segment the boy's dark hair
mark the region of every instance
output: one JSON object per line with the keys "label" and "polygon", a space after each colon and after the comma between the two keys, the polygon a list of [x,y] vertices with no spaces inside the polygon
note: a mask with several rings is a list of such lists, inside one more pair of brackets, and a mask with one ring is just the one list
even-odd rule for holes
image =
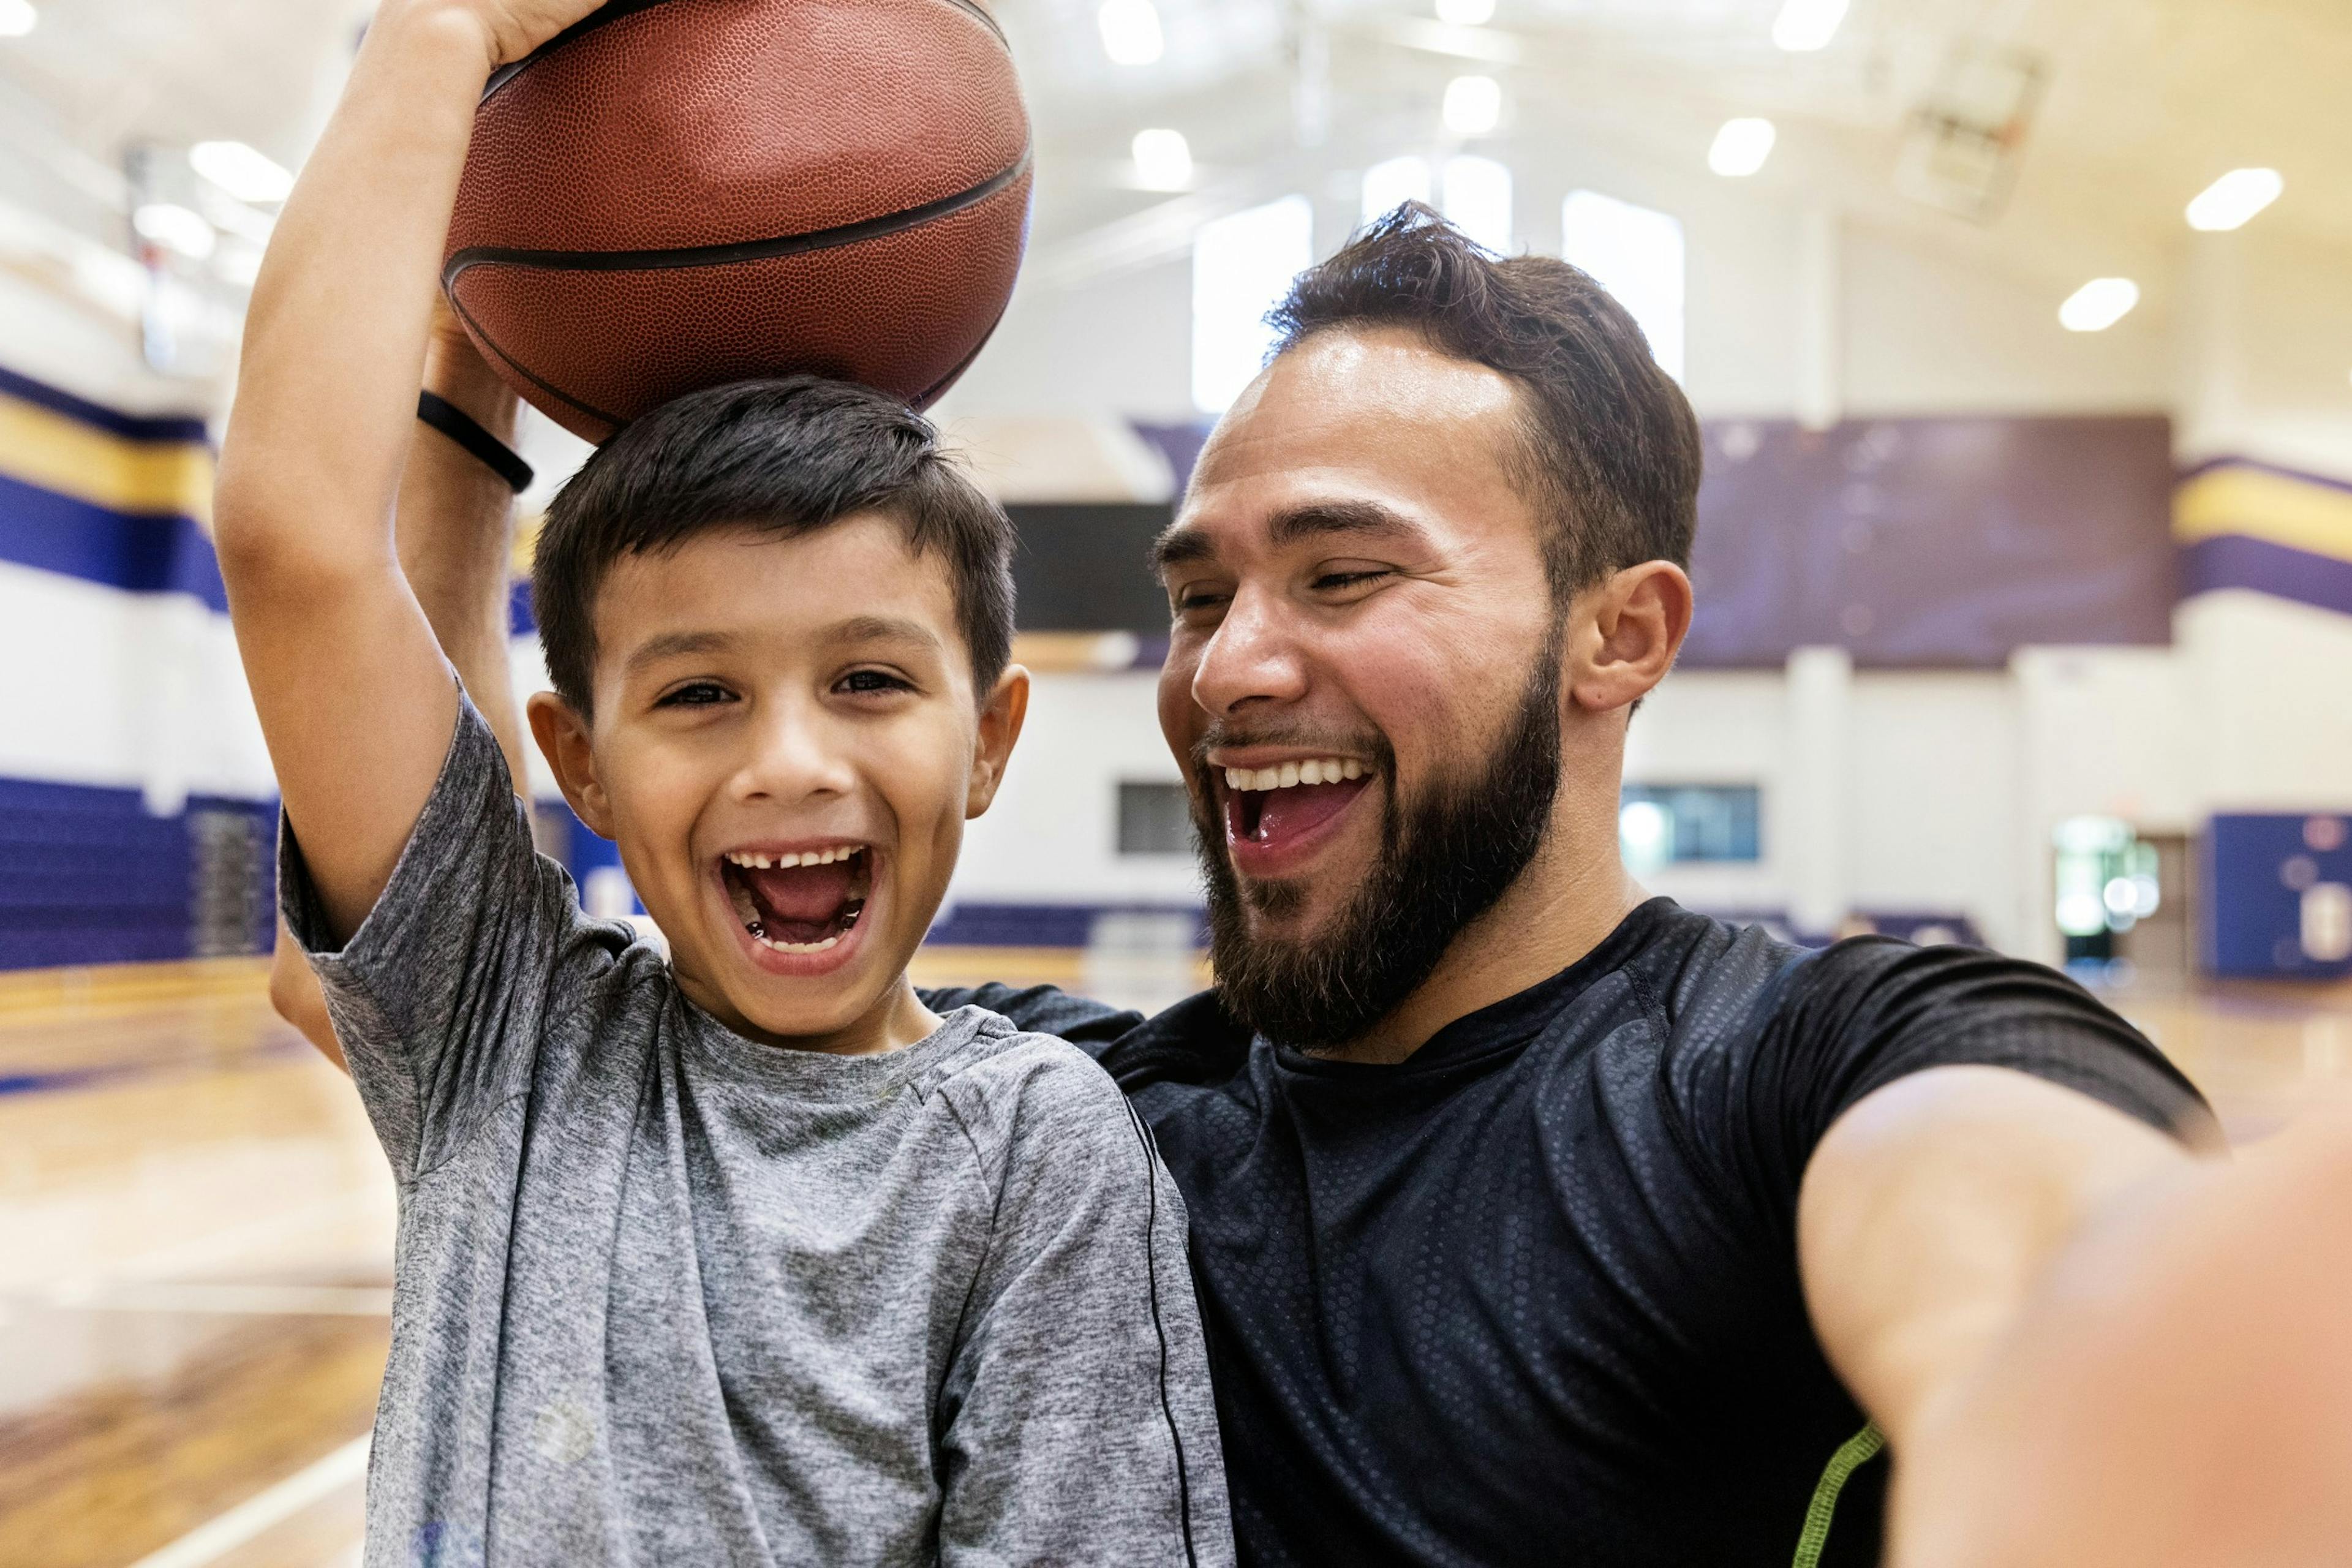
{"label": "boy's dark hair", "polygon": [[1680,388],[1657,364],[1632,316],[1588,275],[1561,260],[1535,255],[1496,259],[1420,202],[1407,202],[1363,229],[1333,257],[1299,276],[1286,300],[1270,314],[1278,353],[1327,328],[1393,324],[1415,329],[1444,353],[1481,363],[1513,378],[1527,394],[1528,416],[1505,462],[1546,523],[1543,546],[1549,585],[1559,601],[1617,570],[1653,559],[1688,565],[1703,450],[1696,419]]}
{"label": "boy's dark hair", "polygon": [[576,713],[589,715],[595,646],[593,608],[604,574],[623,555],[667,552],[701,533],[740,528],[787,540],[866,510],[886,513],[900,522],[911,551],[938,555],[949,570],[978,695],[984,700],[1009,661],[1013,626],[1013,531],[1006,516],[940,447],[931,424],[887,395],[857,384],[806,375],[728,384],[680,396],[632,423],[597,451],[553,499],[535,549],[532,600],[551,684]]}

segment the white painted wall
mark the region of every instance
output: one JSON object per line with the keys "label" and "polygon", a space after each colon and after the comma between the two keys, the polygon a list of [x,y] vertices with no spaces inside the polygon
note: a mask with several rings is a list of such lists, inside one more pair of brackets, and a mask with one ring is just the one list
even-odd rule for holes
{"label": "white painted wall", "polygon": [[1036,676],[1028,721],[998,798],[988,814],[970,825],[950,900],[1003,902],[1186,903],[1198,899],[1197,876],[1191,855],[1121,857],[1117,847],[1117,786],[1122,781],[1179,783],[1182,777],[1160,736],[1155,709],[1155,673]]}

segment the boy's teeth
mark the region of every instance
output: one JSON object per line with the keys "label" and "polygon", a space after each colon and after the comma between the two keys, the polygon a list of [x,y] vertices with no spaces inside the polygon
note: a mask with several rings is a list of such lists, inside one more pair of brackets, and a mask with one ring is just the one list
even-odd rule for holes
{"label": "boy's teeth", "polygon": [[755,931],[754,940],[770,950],[796,954],[813,954],[829,950],[838,942],[838,936],[829,936],[815,943],[796,943],[777,942]]}
{"label": "boy's teeth", "polygon": [[1237,791],[1266,791],[1302,784],[1331,784],[1362,777],[1367,771],[1363,763],[1353,759],[1324,758],[1258,769],[1229,767],[1223,771],[1228,788]]}
{"label": "boy's teeth", "polygon": [[772,855],[745,851],[728,852],[724,858],[730,863],[745,868],[782,868],[828,864],[851,858],[861,852],[863,846],[844,846],[820,851],[787,852]]}

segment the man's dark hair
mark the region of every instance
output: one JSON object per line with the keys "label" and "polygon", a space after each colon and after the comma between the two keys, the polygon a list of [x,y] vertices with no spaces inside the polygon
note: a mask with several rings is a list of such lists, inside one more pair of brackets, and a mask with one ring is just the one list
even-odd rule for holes
{"label": "man's dark hair", "polygon": [[1698,424],[1683,392],[1657,364],[1632,316],[1587,274],[1559,259],[1534,255],[1496,259],[1419,202],[1407,202],[1363,229],[1333,257],[1299,276],[1286,299],[1270,314],[1279,353],[1326,329],[1395,325],[1413,329],[1442,353],[1484,364],[1514,379],[1524,391],[1528,416],[1506,458],[1508,471],[1543,520],[1546,572],[1559,601],[1620,569],[1654,559],[1688,565],[1702,458]]}
{"label": "man's dark hair", "polygon": [[531,592],[551,679],[558,694],[583,718],[591,712],[594,600],[608,569],[624,555],[668,552],[699,534],[738,529],[786,540],[863,512],[880,512],[898,520],[912,552],[937,555],[948,568],[978,694],[984,700],[1009,661],[1013,625],[1013,531],[1005,515],[940,447],[932,425],[891,396],[856,384],[799,375],[729,384],[680,396],[632,423],[591,457],[551,502],[535,552]]}

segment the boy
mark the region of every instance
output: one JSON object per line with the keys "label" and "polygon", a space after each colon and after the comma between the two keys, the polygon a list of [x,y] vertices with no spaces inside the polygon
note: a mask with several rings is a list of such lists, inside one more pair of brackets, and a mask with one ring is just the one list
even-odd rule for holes
{"label": "boy", "polygon": [[1232,1548],[1180,1204],[1114,1086],[1079,1054],[972,1007],[932,1016],[903,975],[952,870],[963,820],[986,808],[1022,723],[1027,678],[1011,667],[1007,524],[937,452],[926,424],[876,393],[804,378],[717,389],[657,410],[607,446],[555,503],[534,582],[555,692],[532,700],[530,727],[575,810],[615,840],[673,957],[579,914],[568,879],[535,856],[497,742],[454,680],[393,552],[393,527],[440,247],[481,81],[593,7],[581,0],[385,0],[337,114],[285,211],[255,296],[217,509],[217,541],[242,654],[284,795],[284,913],[318,972],[352,1073],[402,1185],[394,1339],[371,1463],[369,1563],[1231,1563]]}

